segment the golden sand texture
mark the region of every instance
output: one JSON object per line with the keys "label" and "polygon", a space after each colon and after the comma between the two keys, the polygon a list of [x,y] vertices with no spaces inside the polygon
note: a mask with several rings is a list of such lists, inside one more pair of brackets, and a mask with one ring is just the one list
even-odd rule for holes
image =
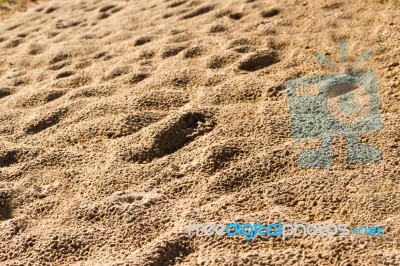
{"label": "golden sand texture", "polygon": [[[394,5],[361,0],[348,1],[242,0],[133,0],[129,1],[81,0],[52,0],[13,15],[0,23],[0,265],[181,265],[397,265],[400,261],[400,148],[400,66],[400,8]],[[383,126],[382,131],[361,135],[359,141],[379,147],[383,157],[378,164],[349,164],[345,161],[347,141],[339,137],[334,139],[334,166],[330,169],[302,169],[296,162],[301,151],[319,146],[319,141],[299,142],[292,138],[285,81],[291,78],[331,73],[337,71],[325,67],[314,58],[318,50],[336,62],[341,61],[337,42],[341,37],[348,40],[348,62],[354,62],[368,48],[375,54],[357,69],[374,69],[377,74]],[[293,221],[305,223],[347,223],[354,226],[379,225],[385,228],[385,237],[294,237],[286,239],[256,236],[251,242],[239,237],[198,236],[189,238],[186,230],[189,219],[195,219],[197,223],[264,222]]]}
{"label": "golden sand texture", "polygon": [[17,12],[24,11],[28,10],[26,9],[33,6],[39,2],[39,0],[0,0],[0,21],[1,21],[12,15]]}

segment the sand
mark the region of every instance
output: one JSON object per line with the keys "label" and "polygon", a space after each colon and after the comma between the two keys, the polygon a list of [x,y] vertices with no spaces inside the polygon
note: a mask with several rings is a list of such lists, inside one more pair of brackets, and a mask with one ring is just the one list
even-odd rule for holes
{"label": "sand", "polygon": [[11,16],[17,12],[21,12],[25,11],[30,7],[32,7],[36,5],[39,1],[40,0],[0,0],[0,21],[2,21],[7,18]]}
{"label": "sand", "polygon": [[[400,188],[399,184],[400,160],[400,78],[400,8],[394,4],[360,0],[350,1],[238,0],[210,1],[199,0],[65,1],[54,0],[40,3],[23,12],[13,14],[0,23],[0,264],[5,265],[400,265]],[[306,169],[298,166],[298,157],[304,151],[320,145],[320,141],[298,141],[292,137],[286,83],[288,79],[333,73],[341,70],[326,67],[314,58],[318,51],[330,57],[333,62],[341,62],[338,43],[342,37],[348,40],[346,71],[369,48],[375,54],[355,70],[372,69],[377,73],[383,130],[359,135],[359,141],[376,146],[383,154],[379,163],[351,164],[346,163],[346,141],[344,137],[334,137],[332,169]],[[386,229],[383,237],[359,236],[336,237],[326,236],[296,236],[287,239],[257,236],[250,242],[241,237],[188,236],[187,225],[192,218],[198,223],[264,222],[293,221],[301,223],[346,223],[352,226],[379,225]]]}

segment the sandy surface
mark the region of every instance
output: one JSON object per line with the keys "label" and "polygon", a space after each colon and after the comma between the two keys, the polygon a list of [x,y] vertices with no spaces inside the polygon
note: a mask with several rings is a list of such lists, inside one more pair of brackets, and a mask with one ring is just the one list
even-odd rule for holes
{"label": "sandy surface", "polygon": [[[16,13],[25,11],[30,7],[32,7],[39,3],[39,0],[0,0],[0,21],[2,21]],[[40,0],[41,3],[45,0]]]}
{"label": "sandy surface", "polygon": [[[400,164],[400,77],[400,9],[394,5],[362,1],[281,1],[241,0],[207,1],[199,0],[57,1],[43,3],[8,18],[0,23],[0,264],[8,265],[216,265],[399,265],[400,259]],[[340,136],[334,139],[334,166],[330,169],[303,169],[297,165],[300,152],[319,145],[319,141],[301,142],[292,139],[285,81],[291,78],[325,74],[340,71],[326,68],[314,58],[317,51],[329,56],[335,63],[340,61],[338,42],[340,38],[348,38],[348,66],[369,48],[375,54],[356,69],[372,68],[377,72],[383,127],[382,131],[361,135],[359,141],[379,147],[383,157],[378,164],[348,164],[345,160],[347,143]],[[197,223],[263,222],[295,221],[305,223],[347,223],[353,226],[378,225],[385,227],[384,237],[293,237],[289,239],[258,237],[248,242],[243,237],[193,236],[189,238],[186,230],[189,219],[196,219]]]}

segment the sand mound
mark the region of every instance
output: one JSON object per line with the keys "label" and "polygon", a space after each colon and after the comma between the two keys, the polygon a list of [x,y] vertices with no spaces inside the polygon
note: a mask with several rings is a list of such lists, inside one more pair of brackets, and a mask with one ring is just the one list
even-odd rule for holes
{"label": "sand mound", "polygon": [[[325,1],[196,0],[66,1],[53,0],[36,5],[25,12],[17,13],[0,23],[0,263],[10,265],[170,265],[399,265],[400,189],[399,183],[400,163],[399,107],[400,91],[400,11],[395,5],[358,0],[349,2]],[[359,136],[360,142],[372,144],[382,152],[382,160],[375,164],[347,164],[346,159],[346,140],[340,137],[334,139],[333,167],[329,169],[302,169],[296,163],[302,151],[321,145],[318,141],[300,142],[292,138],[286,83],[287,79],[338,72],[322,65],[314,57],[318,50],[336,62],[341,62],[337,41],[347,37],[348,62],[354,62],[367,49],[373,50],[375,55],[356,69],[374,69],[377,74],[383,127],[380,131]],[[188,236],[187,227],[190,218],[198,223],[263,222],[294,221],[305,223],[346,223],[353,226],[378,225],[386,228],[384,237],[351,236],[347,237],[293,237],[288,239],[259,237],[247,242],[244,237]]]}

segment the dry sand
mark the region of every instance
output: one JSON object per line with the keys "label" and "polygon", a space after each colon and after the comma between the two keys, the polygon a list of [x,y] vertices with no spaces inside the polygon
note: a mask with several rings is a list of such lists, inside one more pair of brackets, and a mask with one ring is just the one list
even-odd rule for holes
{"label": "dry sand", "polygon": [[30,7],[34,6],[40,1],[38,0],[0,0],[0,21],[2,21],[17,12],[20,12],[25,11]]}
{"label": "dry sand", "polygon": [[[196,0],[66,1],[52,0],[11,16],[0,24],[0,265],[371,265],[399,265],[400,259],[400,164],[400,77],[400,9],[393,4],[359,0],[351,1],[281,1],[239,0],[210,1]],[[319,141],[301,142],[292,139],[285,81],[292,78],[336,72],[320,64],[315,58],[317,50],[330,56],[334,62],[340,62],[338,43],[339,38],[348,38],[348,62],[353,62],[367,49],[373,50],[375,55],[356,69],[372,68],[377,72],[383,127],[381,131],[362,135],[359,141],[376,145],[384,156],[378,164],[346,164],[346,139],[338,137],[334,142],[334,166],[330,169],[302,169],[297,164],[297,158],[302,151],[319,146]],[[257,237],[248,243],[243,237],[187,237],[186,226],[191,218],[198,223],[265,222],[282,221],[344,223],[354,226],[379,225],[385,228],[385,237],[294,237],[289,239]]]}

